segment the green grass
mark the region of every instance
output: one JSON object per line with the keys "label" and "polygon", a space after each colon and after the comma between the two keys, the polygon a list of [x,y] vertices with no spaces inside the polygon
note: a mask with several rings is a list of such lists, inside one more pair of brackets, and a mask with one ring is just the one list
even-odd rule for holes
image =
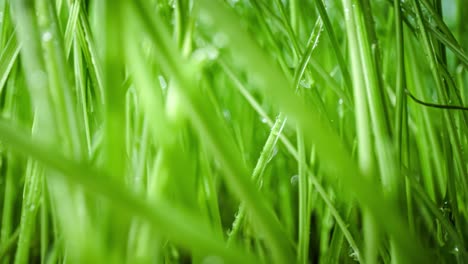
{"label": "green grass", "polygon": [[464,1],[418,0],[403,1],[337,0],[246,1],[198,0],[0,0],[0,263],[326,263],[464,263],[468,258],[468,53],[468,29],[465,19],[468,9]]}

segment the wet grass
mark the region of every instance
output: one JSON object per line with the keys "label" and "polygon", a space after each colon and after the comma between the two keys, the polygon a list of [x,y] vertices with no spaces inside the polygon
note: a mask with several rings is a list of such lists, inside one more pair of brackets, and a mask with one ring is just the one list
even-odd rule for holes
{"label": "wet grass", "polygon": [[468,129],[467,26],[464,22],[468,9],[463,1],[443,2],[439,0],[384,1],[322,0],[259,1],[183,0],[120,1],[64,0],[0,0],[0,157],[0,263],[355,263],[463,263],[468,257],[468,196]]}

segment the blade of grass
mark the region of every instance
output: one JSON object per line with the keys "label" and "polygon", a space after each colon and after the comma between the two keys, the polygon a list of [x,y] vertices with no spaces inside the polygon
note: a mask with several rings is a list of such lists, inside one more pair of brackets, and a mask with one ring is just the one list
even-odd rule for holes
{"label": "blade of grass", "polygon": [[35,231],[36,225],[34,224],[40,205],[41,190],[43,182],[43,171],[34,160],[29,160],[27,164],[25,181],[28,183],[24,185],[23,198],[23,202],[21,210],[21,217],[20,230],[14,264],[18,264],[29,263],[30,252],[32,245],[33,235]]}
{"label": "blade of grass", "polygon": [[20,51],[21,47],[17,42],[15,34],[12,34],[9,39],[0,56],[0,93],[2,93],[5,86],[7,80],[14,65],[17,60],[18,55]]}
{"label": "blade of grass", "polygon": [[[412,0],[414,5],[415,5],[416,15],[422,39],[423,39],[423,45],[425,53],[428,58],[430,67],[433,77],[435,81],[436,89],[438,96],[443,104],[447,104],[447,96],[441,76],[438,70],[439,67],[444,67],[439,65],[427,32],[427,28],[423,21],[421,8],[419,1]],[[454,120],[452,115],[446,110],[442,110],[445,121],[448,127],[447,132],[450,140],[453,147],[453,153],[455,165],[460,172],[461,176],[460,181],[463,185],[468,187],[467,176],[468,178],[468,171],[466,167],[461,164],[466,164],[464,157],[461,151],[460,139],[455,133],[456,129],[454,125]],[[466,202],[466,197],[464,199]]]}
{"label": "blade of grass", "polygon": [[[238,19],[217,1],[200,1],[200,20],[206,25],[220,29],[228,36],[230,45],[236,44],[237,50],[231,49],[236,55],[237,62],[248,69],[250,73],[260,76],[270,76],[270,78],[262,78],[259,87],[262,88],[269,87],[268,94],[272,101],[276,102],[295,121],[299,121],[302,126],[307,129],[308,135],[307,140],[313,141],[316,145],[318,153],[323,159],[326,170],[333,168],[332,164],[343,164],[340,168],[334,168],[335,173],[340,173],[342,182],[350,188],[348,193],[356,197],[362,206],[370,209],[374,217],[384,224],[388,232],[394,235],[400,247],[406,254],[408,258],[418,258],[424,255],[414,252],[422,252],[422,249],[407,250],[413,246],[408,243],[408,239],[401,236],[401,231],[406,226],[394,204],[383,197],[381,193],[371,190],[378,190],[374,183],[361,177],[354,163],[349,157],[341,144],[339,139],[329,127],[323,124],[322,120],[310,109],[304,106],[302,100],[285,91],[289,83],[282,72],[278,68],[274,67],[275,63],[263,55],[263,51],[250,40],[245,33],[235,21]],[[390,216],[382,211],[382,204],[396,213]]]}
{"label": "blade of grass", "polygon": [[[56,153],[52,148],[42,141],[35,142],[20,129],[4,119],[0,119],[0,140],[12,150],[19,154],[28,155],[47,166],[62,173],[53,176],[59,176],[71,183],[81,185],[89,192],[106,198],[113,201],[113,205],[119,210],[123,210],[140,217],[151,224],[155,231],[186,247],[209,254],[218,254],[228,262],[237,262],[256,263],[251,255],[233,248],[227,249],[222,241],[215,239],[209,228],[197,218],[171,206],[166,202],[150,203],[128,190],[123,189],[116,178],[102,171],[97,170],[87,164],[78,163]],[[188,223],[186,219],[192,219]]]}
{"label": "blade of grass", "polygon": [[266,242],[269,243],[276,260],[281,263],[289,260],[292,255],[292,246],[283,238],[287,237],[280,225],[272,210],[254,187],[250,183],[247,169],[241,160],[237,149],[233,141],[226,138],[227,133],[225,128],[212,113],[214,112],[212,106],[202,103],[202,99],[198,91],[191,85],[193,78],[194,69],[189,69],[188,65],[184,63],[180,55],[174,50],[169,42],[170,39],[165,28],[160,26],[154,26],[162,24],[154,21],[154,15],[150,16],[142,3],[135,3],[131,5],[132,11],[139,15],[138,17],[132,16],[136,19],[141,20],[142,25],[148,32],[154,43],[158,47],[157,52],[157,56],[162,64],[162,68],[172,75],[176,83],[175,90],[180,101],[180,105],[185,107],[187,113],[193,121],[193,125],[204,140],[214,156],[224,167],[225,173],[225,179],[239,198],[244,201],[251,212],[254,215],[259,228],[267,239]]}
{"label": "blade of grass", "polygon": [[349,87],[352,83],[350,75],[346,65],[344,57],[340,50],[337,38],[324,4],[323,0],[315,0],[316,7],[324,24],[325,29],[328,35],[335,55],[337,59],[340,70],[343,76],[345,85]]}

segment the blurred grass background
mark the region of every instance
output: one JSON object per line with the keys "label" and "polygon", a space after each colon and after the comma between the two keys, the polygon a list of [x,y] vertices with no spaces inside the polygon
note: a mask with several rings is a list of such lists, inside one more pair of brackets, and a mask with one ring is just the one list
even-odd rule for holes
{"label": "blurred grass background", "polygon": [[468,111],[467,47],[468,43],[468,6],[464,0],[381,0],[251,0],[0,0],[0,263],[277,263],[465,263],[468,259]]}

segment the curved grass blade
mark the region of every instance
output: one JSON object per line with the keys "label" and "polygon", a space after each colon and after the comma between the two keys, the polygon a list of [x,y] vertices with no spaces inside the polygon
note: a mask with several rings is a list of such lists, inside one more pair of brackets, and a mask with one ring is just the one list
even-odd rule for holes
{"label": "curved grass blade", "polygon": [[215,111],[212,105],[206,103],[202,95],[194,86],[196,66],[187,64],[171,43],[171,39],[163,23],[153,14],[149,16],[148,9],[140,0],[129,5],[133,11],[132,18],[139,21],[157,48],[155,54],[161,65],[162,69],[170,75],[175,83],[174,88],[181,105],[192,122],[200,137],[211,151],[212,156],[223,165],[226,181],[238,198],[245,202],[246,206],[254,217],[256,226],[260,229],[265,238],[265,242],[271,247],[271,252],[277,262],[284,263],[290,260],[293,255],[292,245],[285,239],[287,235],[281,226],[272,209],[266,202],[249,179],[249,173],[233,140],[229,135],[225,125],[218,116],[214,115]]}
{"label": "curved grass blade", "polygon": [[121,183],[104,172],[96,169],[88,164],[77,163],[59,154],[50,146],[45,143],[33,140],[22,130],[4,119],[0,119],[0,140],[14,152],[31,157],[59,173],[54,176],[59,176],[71,183],[82,186],[86,191],[98,196],[102,196],[111,201],[113,206],[122,212],[129,213],[148,221],[156,232],[165,236],[169,239],[187,248],[210,255],[214,254],[224,258],[227,263],[257,263],[253,257],[237,249],[224,247],[224,242],[214,238],[215,236],[207,225],[201,222],[199,218],[189,214],[163,201],[149,203],[145,198],[135,195],[132,191],[122,188]]}

